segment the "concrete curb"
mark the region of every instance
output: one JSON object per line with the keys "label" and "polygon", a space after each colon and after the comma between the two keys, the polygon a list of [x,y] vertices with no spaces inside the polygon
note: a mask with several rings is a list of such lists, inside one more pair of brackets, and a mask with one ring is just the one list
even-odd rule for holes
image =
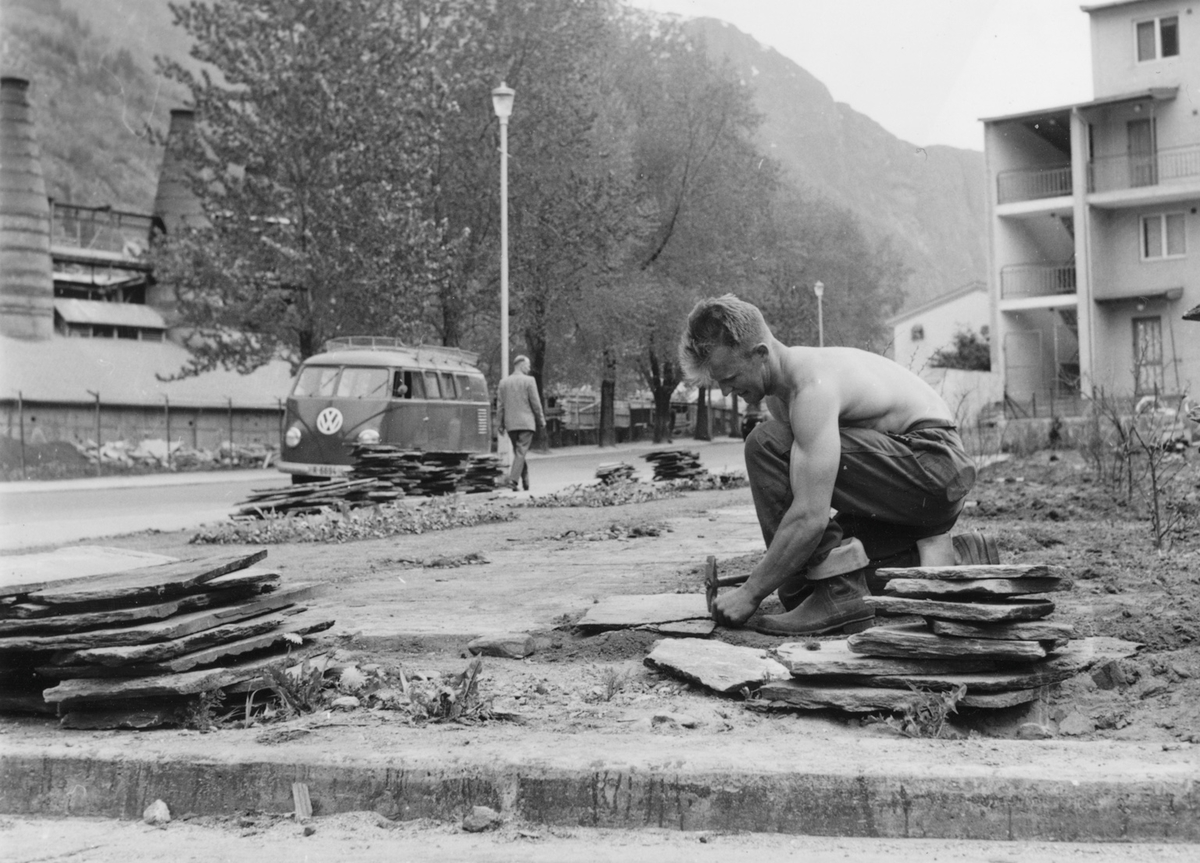
{"label": "concrete curb", "polygon": [[[384,754],[324,758],[301,746],[278,752],[259,746],[253,758],[226,761],[196,752],[170,759],[56,746],[17,745],[0,756],[0,811],[12,815],[136,818],[156,798],[166,801],[174,815],[222,815],[245,811],[290,812],[293,781],[306,783],[317,815],[369,809],[395,819],[459,820],[476,805],[490,806],[508,818],[532,824],[632,829],[645,828],[888,838],[944,838],[1094,842],[1200,842],[1200,773],[1195,756],[1172,763],[1137,763],[1137,746],[1115,757],[1124,764],[1111,771],[1082,751],[1095,768],[1078,770],[1076,779],[1054,774],[1054,746],[1024,745],[1024,767],[1003,767],[946,757],[962,747],[922,745],[933,741],[875,741],[840,768],[835,753],[800,761],[794,769],[771,769],[781,761],[753,758],[754,770],[727,762],[693,741],[650,735],[571,735],[571,747],[563,747],[564,735],[543,735],[541,757],[520,756],[509,746],[485,743],[464,757],[461,739],[413,740]],[[903,770],[894,755],[873,769],[861,762],[887,742],[911,763]]]}

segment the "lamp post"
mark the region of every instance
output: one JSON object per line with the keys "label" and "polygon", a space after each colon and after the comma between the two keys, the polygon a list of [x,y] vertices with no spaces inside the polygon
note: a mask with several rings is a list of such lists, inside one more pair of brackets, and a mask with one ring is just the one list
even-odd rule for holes
{"label": "lamp post", "polygon": [[495,114],[500,124],[500,196],[501,200],[500,223],[500,242],[501,290],[500,305],[501,337],[500,342],[501,378],[509,373],[509,312],[508,289],[508,231],[507,132],[508,120],[511,114],[515,91],[507,87],[503,82],[491,92]]}
{"label": "lamp post", "polygon": [[817,281],[814,285],[813,290],[817,299],[818,315],[819,347],[824,347],[823,322],[823,307],[822,300],[825,286],[822,281]]}

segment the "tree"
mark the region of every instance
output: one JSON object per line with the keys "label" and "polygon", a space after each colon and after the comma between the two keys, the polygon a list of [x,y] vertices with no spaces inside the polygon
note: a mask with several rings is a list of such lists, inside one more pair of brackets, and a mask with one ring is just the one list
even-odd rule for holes
{"label": "tree", "polygon": [[955,334],[952,347],[945,347],[938,350],[930,357],[930,366],[937,368],[959,369],[973,371],[991,371],[990,343],[987,339],[969,329],[963,329]]}
{"label": "tree", "polygon": [[428,333],[421,311],[454,270],[460,238],[429,212],[428,177],[443,133],[439,117],[454,110],[454,59],[476,32],[467,0],[352,0],[337,5],[317,0],[227,0],[211,4],[195,1],[173,8],[177,23],[196,40],[192,55],[210,70],[197,76],[177,63],[160,61],[161,72],[188,87],[198,118],[196,136],[187,153],[209,225],[168,237],[158,256],[159,278],[174,285],[192,357],[184,373],[197,373],[222,365],[248,371],[279,355],[296,362],[320,350],[327,337],[378,332],[419,340]]}

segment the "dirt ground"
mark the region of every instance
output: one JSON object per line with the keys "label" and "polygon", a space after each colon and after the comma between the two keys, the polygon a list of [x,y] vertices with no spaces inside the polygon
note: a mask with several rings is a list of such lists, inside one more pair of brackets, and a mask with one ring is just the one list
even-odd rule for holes
{"label": "dirt ground", "polygon": [[[759,736],[786,732],[799,717],[762,712],[646,668],[642,661],[659,635],[639,630],[586,635],[572,626],[598,598],[615,593],[701,593],[705,555],[717,554],[723,574],[749,570],[762,552],[748,489],[690,492],[676,499],[605,508],[527,507],[506,496],[476,505],[513,506],[518,518],[504,523],[336,545],[294,544],[271,546],[267,562],[281,568],[286,582],[318,579],[329,586],[315,607],[338,621],[329,638],[331,656],[358,671],[320,695],[323,709],[339,696],[355,696],[359,705],[280,721],[227,722],[223,729],[264,744],[335,726],[369,737],[372,729],[420,722],[398,691],[406,682],[436,694],[468,666],[467,642],[476,635],[509,631],[533,633],[539,650],[525,659],[485,658],[477,692],[491,710],[474,714],[474,734],[501,723],[506,729],[614,734],[633,729],[673,735],[753,732]],[[1161,743],[1166,749],[1200,741],[1200,555],[1195,527],[1166,554],[1154,550],[1149,525],[1116,503],[1076,454],[1046,452],[989,466],[981,474],[959,526],[996,535],[1003,562],[1062,564],[1075,579],[1074,592],[1056,595],[1056,618],[1074,623],[1080,635],[1107,635],[1143,643],[1141,653],[1063,683],[1041,702],[1008,710],[962,711],[952,722],[959,735],[1011,737],[1023,722],[1043,723],[1055,736]],[[183,557],[216,547],[188,545],[191,535],[155,533],[106,540],[104,544]],[[873,735],[895,733],[880,721],[830,712],[803,718]],[[738,644],[772,647],[784,639],[720,629],[714,636]],[[17,725],[46,730],[55,720],[5,720],[1,732],[20,734]],[[232,714],[227,705],[215,707],[209,718]]]}

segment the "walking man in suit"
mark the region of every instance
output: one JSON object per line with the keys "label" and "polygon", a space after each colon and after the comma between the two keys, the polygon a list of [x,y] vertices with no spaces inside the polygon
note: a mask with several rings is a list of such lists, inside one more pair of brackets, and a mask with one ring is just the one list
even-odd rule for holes
{"label": "walking man in suit", "polygon": [[527,356],[519,355],[514,360],[513,373],[500,381],[497,392],[497,421],[499,434],[508,434],[513,446],[513,460],[507,484],[515,492],[518,487],[518,477],[524,490],[529,490],[529,478],[526,457],[536,432],[546,425],[536,382],[529,374],[531,364]]}

